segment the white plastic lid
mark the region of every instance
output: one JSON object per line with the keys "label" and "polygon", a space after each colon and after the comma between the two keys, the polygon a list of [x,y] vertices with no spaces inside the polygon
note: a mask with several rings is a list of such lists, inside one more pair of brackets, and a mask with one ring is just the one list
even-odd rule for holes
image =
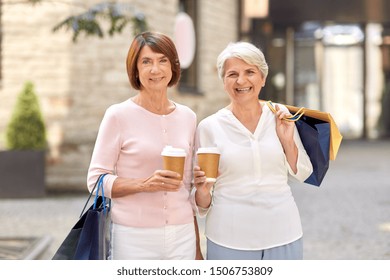
{"label": "white plastic lid", "polygon": [[179,148],[175,148],[171,146],[165,146],[161,154],[163,156],[181,157],[186,157],[186,153],[184,149]]}

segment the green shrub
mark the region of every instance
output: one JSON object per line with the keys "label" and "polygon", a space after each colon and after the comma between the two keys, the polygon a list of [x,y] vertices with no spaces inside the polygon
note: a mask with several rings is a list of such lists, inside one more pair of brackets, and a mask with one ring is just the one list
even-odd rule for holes
{"label": "green shrub", "polygon": [[34,86],[32,82],[26,82],[23,89],[18,96],[12,117],[7,127],[6,134],[6,144],[8,149],[13,150],[42,150],[46,148],[46,130],[39,104],[38,99],[34,91]]}

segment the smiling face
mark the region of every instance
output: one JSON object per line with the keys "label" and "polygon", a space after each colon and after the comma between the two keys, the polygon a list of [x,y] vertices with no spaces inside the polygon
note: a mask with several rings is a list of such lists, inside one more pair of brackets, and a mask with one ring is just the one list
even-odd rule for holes
{"label": "smiling face", "polygon": [[153,52],[151,48],[147,45],[142,48],[137,63],[137,67],[142,90],[143,89],[150,90],[166,90],[167,87],[172,78],[172,71],[171,64],[169,60],[164,54]]}
{"label": "smiling face", "polygon": [[234,103],[242,105],[253,102],[253,101],[258,102],[258,96],[261,89],[265,85],[265,80],[262,74],[258,68],[254,65],[247,64],[246,62],[238,58],[230,58],[226,60],[224,67],[225,71],[223,78],[225,91],[228,93],[231,100]]}

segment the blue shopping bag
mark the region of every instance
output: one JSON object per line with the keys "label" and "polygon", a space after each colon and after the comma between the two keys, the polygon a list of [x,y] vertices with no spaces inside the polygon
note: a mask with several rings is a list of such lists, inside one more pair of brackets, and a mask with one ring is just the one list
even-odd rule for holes
{"label": "blue shopping bag", "polygon": [[323,180],[329,167],[329,160],[330,138],[330,124],[324,121],[303,115],[295,123],[303,145],[309,157],[313,167],[313,171],[311,175],[304,182],[315,186],[319,186]]}
{"label": "blue shopping bag", "polygon": [[[335,160],[338,151],[341,143],[342,137],[333,119],[329,113],[309,109],[286,105],[292,115],[284,118],[287,121],[295,122],[299,134],[303,145],[309,157],[313,167],[313,173],[303,182],[316,186],[320,186],[329,168],[329,160]],[[271,101],[267,101],[266,103],[270,110],[275,113],[276,111]]]}
{"label": "blue shopping bag", "polygon": [[[103,179],[106,174],[99,175],[99,177],[85,204],[78,221],[72,228],[55,254],[52,259],[55,260],[106,260],[109,254],[109,237],[110,217],[111,203],[110,199],[104,196]],[[93,205],[92,204],[86,212],[85,210],[95,189],[96,189],[95,199]]]}

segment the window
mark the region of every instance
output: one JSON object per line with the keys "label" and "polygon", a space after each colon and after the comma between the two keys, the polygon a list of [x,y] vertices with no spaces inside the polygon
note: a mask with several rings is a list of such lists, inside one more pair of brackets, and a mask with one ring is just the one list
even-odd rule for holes
{"label": "window", "polygon": [[3,73],[2,68],[2,33],[3,35],[2,29],[3,25],[2,27],[2,15],[3,11],[2,6],[3,4],[1,0],[0,2],[0,81],[2,81],[2,71]]}
{"label": "window", "polygon": [[[196,45],[194,58],[192,64],[186,69],[182,69],[181,77],[179,85],[179,91],[183,92],[195,94],[199,94],[197,86],[197,39],[196,41]],[[180,7],[180,11],[187,13],[191,18],[194,24],[195,34],[197,30],[197,1],[189,0],[180,0],[179,3]],[[196,40],[198,37],[196,34]]]}

